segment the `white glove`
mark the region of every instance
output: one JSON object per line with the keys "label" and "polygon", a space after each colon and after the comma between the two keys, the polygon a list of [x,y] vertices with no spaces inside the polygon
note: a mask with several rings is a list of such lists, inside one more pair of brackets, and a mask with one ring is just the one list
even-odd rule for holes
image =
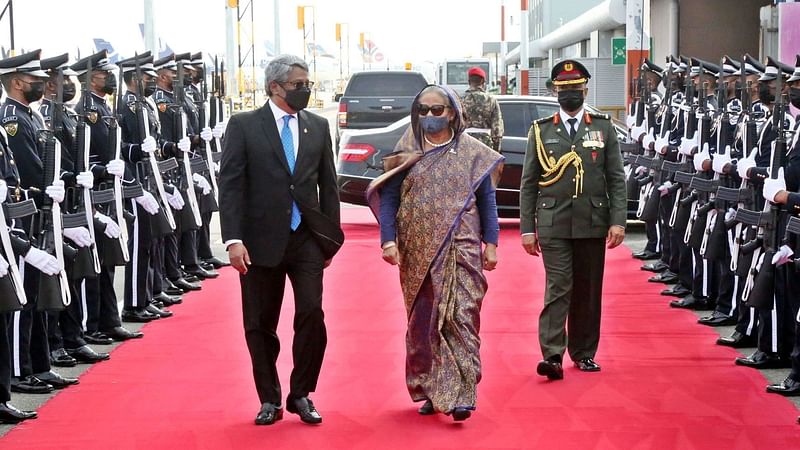
{"label": "white glove", "polygon": [[166,194],[167,200],[169,204],[173,209],[177,210],[181,210],[185,204],[182,196],[180,192],[177,188],[173,186],[173,193],[165,192]]}
{"label": "white glove", "polygon": [[4,259],[2,255],[0,255],[0,278],[1,278],[7,275],[9,267],[10,267],[8,262]]}
{"label": "white glove", "polygon": [[201,132],[200,135],[201,139],[202,139],[207,142],[212,140],[213,139],[213,135],[212,130],[210,127],[204,127]]}
{"label": "white glove", "polygon": [[90,171],[85,171],[80,173],[76,176],[76,180],[77,184],[87,189],[91,189],[94,184],[94,174]]}
{"label": "white glove", "polygon": [[720,153],[715,154],[712,161],[712,166],[714,171],[719,174],[724,174],[724,167],[731,162],[730,154],[731,150],[730,146],[726,146],[724,150]]}
{"label": "white glove", "polygon": [[196,173],[191,177],[195,183],[202,191],[202,195],[208,195],[211,191],[211,187],[208,181],[201,174]]}
{"label": "white glove", "polygon": [[6,201],[8,193],[8,189],[5,180],[1,179],[0,180],[0,204],[1,204]]}
{"label": "white glove", "polygon": [[659,191],[661,196],[665,196],[669,193],[669,189],[672,187],[672,183],[670,181],[666,181],[665,183],[658,187],[658,191]]}
{"label": "white glove", "polygon": [[698,146],[698,133],[696,130],[692,137],[688,139],[684,138],[681,143],[679,150],[679,152],[689,157],[692,153],[693,149]]}
{"label": "white glove", "polygon": [[46,252],[34,247],[31,247],[23,259],[29,264],[36,268],[46,275],[57,275],[63,268],[57,259],[53,256]]}
{"label": "white glove", "polygon": [[756,167],[755,157],[757,152],[752,150],[748,157],[741,159],[737,162],[737,171],[739,175],[743,179],[749,179],[748,173],[751,168]]}
{"label": "white glove", "polygon": [[106,171],[110,174],[117,177],[122,178],[125,170],[125,166],[124,162],[120,159],[115,159],[108,162],[106,166]]}
{"label": "white glove", "polygon": [[217,162],[213,162],[213,167],[214,173],[218,175],[220,171],[220,164]]}
{"label": "white glove", "polygon": [[647,134],[643,137],[642,142],[643,147],[646,149],[650,149],[651,145],[655,143],[654,133],[654,129],[650,128]]}
{"label": "white glove", "polygon": [[185,138],[180,139],[178,143],[177,142],[177,147],[183,152],[189,152],[191,149],[191,142],[189,138],[187,137],[183,137]]}
{"label": "white glove", "polygon": [[104,234],[108,237],[112,239],[118,238],[121,233],[120,227],[114,220],[107,216],[98,212],[96,212],[94,217],[99,221],[105,225]]}
{"label": "white glove", "polygon": [[147,136],[142,142],[140,147],[143,152],[149,153],[153,153],[158,147],[156,140],[151,136]]}
{"label": "white glove", "polygon": [[699,172],[704,172],[703,165],[705,161],[710,159],[710,155],[709,150],[708,143],[705,143],[701,151],[695,154],[693,158],[693,162],[695,170]]}
{"label": "white glove", "polygon": [[135,198],[135,201],[147,212],[152,215],[158,214],[159,206],[153,195],[146,191],[144,191],[142,196]]}
{"label": "white glove", "polygon": [[785,264],[791,261],[791,257],[794,253],[790,247],[786,245],[782,245],[778,251],[774,255],[772,259],[772,264],[778,266]]}
{"label": "white glove", "polygon": [[626,115],[626,125],[628,129],[632,129],[635,125],[636,119],[635,115]]}
{"label": "white glove", "polygon": [[734,208],[729,208],[725,214],[725,216],[724,218],[726,222],[731,220],[734,218],[736,211]]}
{"label": "white glove", "polygon": [[649,169],[647,167],[643,166],[638,166],[635,171],[636,174],[638,175],[642,175],[646,173],[648,173]]}
{"label": "white glove", "polygon": [[655,151],[663,155],[667,153],[669,142],[669,133],[666,133],[666,135],[662,137],[660,136],[656,138],[655,143]]}
{"label": "white glove", "polygon": [[61,180],[57,180],[51,185],[46,188],[45,192],[53,201],[57,203],[61,203],[65,196],[64,182]]}
{"label": "white glove", "polygon": [[764,198],[769,201],[775,203],[775,196],[780,192],[786,190],[786,185],[784,177],[784,170],[781,166],[778,171],[776,180],[771,177],[765,179],[762,192]]}
{"label": "white glove", "polygon": [[88,229],[84,227],[77,227],[73,228],[63,228],[63,235],[68,238],[72,241],[79,247],[86,247],[90,246],[93,242],[90,233]]}
{"label": "white glove", "polygon": [[226,122],[220,122],[215,125],[215,126],[212,131],[213,138],[218,138],[216,139],[222,138],[223,135],[225,131],[226,126]]}
{"label": "white glove", "polygon": [[633,140],[638,142],[639,140],[647,131],[645,128],[645,124],[643,123],[642,125],[638,126],[632,126],[630,136]]}

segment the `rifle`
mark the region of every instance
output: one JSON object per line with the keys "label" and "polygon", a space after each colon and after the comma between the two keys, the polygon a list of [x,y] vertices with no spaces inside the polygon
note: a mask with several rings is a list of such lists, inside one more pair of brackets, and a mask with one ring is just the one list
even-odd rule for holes
{"label": "rifle", "polygon": [[[9,266],[9,276],[0,278],[0,307],[0,313],[8,312],[21,309],[27,302],[23,281],[14,257],[14,253],[11,241],[11,236],[7,225],[6,208],[11,209],[18,206],[24,206],[17,203],[12,205],[2,202],[0,205],[0,247],[2,249]],[[36,214],[36,209],[33,200],[31,199],[25,201],[27,207],[33,207],[32,211],[27,215]],[[14,215],[9,214],[9,219]],[[9,287],[7,283],[11,283]],[[4,201],[7,199],[0,199]]]}
{"label": "rifle", "polygon": [[[175,98],[175,104],[174,104],[176,116],[175,121],[175,126],[178,131],[178,141],[186,137],[186,127],[187,121],[186,114],[183,107],[185,100],[183,61],[178,61],[177,65],[178,75],[173,83],[173,90]],[[192,178],[193,173],[191,167],[190,158],[188,154],[182,154],[182,174],[186,183],[187,202],[195,225],[198,228],[202,226],[202,220]]]}
{"label": "rifle", "polygon": [[[203,76],[201,80],[202,93],[202,97],[198,103],[199,117],[200,127],[207,126],[212,127],[212,122],[205,119],[209,116],[208,111],[209,106],[207,85],[205,75],[206,73],[204,64],[203,71]],[[213,168],[213,155],[210,141],[204,141],[204,147],[209,176],[211,183],[215,203],[218,202],[218,187],[216,177]],[[217,150],[222,150],[218,145]]]}
{"label": "rifle", "polygon": [[658,189],[666,180],[664,167],[665,157],[660,151],[661,142],[665,140],[669,141],[669,137],[672,127],[673,113],[671,104],[673,93],[672,70],[672,66],[670,65],[667,72],[666,84],[667,88],[660,108],[662,111],[662,120],[658,134],[659,138],[656,142],[657,147],[649,166],[652,171],[652,187],[645,193],[646,197],[644,205],[639,216],[640,220],[647,221],[655,220],[658,216],[661,194]]}

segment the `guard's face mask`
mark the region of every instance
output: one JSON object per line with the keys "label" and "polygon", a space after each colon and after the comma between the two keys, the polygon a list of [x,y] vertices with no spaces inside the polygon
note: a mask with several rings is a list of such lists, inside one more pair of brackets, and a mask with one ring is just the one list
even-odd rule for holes
{"label": "guard's face mask", "polygon": [[23,95],[25,100],[29,103],[35,102],[39,100],[43,97],[45,83],[41,80],[37,80],[30,82],[22,80],[28,87],[28,89],[23,91]]}
{"label": "guard's face mask", "polygon": [[788,91],[789,100],[792,105],[796,108],[800,109],[800,87],[790,87]]}
{"label": "guard's face mask", "polygon": [[759,84],[758,90],[759,99],[762,103],[767,104],[771,103],[776,99],[770,87],[767,82],[763,82]]}
{"label": "guard's face mask", "polygon": [[105,94],[112,95],[116,92],[117,86],[117,82],[116,78],[114,74],[109,72],[106,77],[102,90]]}
{"label": "guard's face mask", "polygon": [[71,101],[76,95],[76,85],[70,80],[65,80],[63,85],[62,92],[61,102],[65,103]]}

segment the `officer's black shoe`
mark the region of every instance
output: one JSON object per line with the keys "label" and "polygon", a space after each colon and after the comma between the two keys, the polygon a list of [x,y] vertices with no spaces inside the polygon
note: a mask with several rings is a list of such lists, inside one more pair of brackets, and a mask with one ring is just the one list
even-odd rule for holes
{"label": "officer's black shoe", "polygon": [[601,367],[591,358],[583,358],[574,363],[576,368],[582,371],[587,372],[597,372],[601,370]]}
{"label": "officer's black shoe", "polygon": [[201,289],[201,285],[188,282],[185,278],[179,278],[175,280],[171,280],[172,284],[180,289],[184,292],[195,291]]}
{"label": "officer's black shoe", "polygon": [[182,271],[182,278],[186,281],[190,283],[192,283],[199,284],[202,280],[198,277],[195,275],[190,274],[184,271]]}
{"label": "officer's black shoe", "polygon": [[162,292],[168,295],[177,296],[182,295],[185,291],[176,286],[169,280],[165,278],[163,287]]}
{"label": "officer's black shoe", "polygon": [[661,291],[661,295],[673,296],[678,297],[684,297],[691,294],[691,290],[679,284],[672,287]]}
{"label": "officer's black shoe", "polygon": [[212,264],[202,261],[198,264],[200,265],[198,266],[207,271],[211,271],[216,269],[215,268]]}
{"label": "officer's black shoe", "polygon": [[738,348],[755,347],[757,342],[754,336],[750,336],[743,334],[738,331],[734,331],[732,335],[728,337],[721,337],[717,339],[716,344],[719,345],[726,346],[734,348]]}
{"label": "officer's black shoe", "polygon": [[51,370],[51,371],[40,373],[33,375],[38,379],[53,386],[56,389],[62,389],[72,385],[80,384],[78,378],[71,378],[65,377]]}
{"label": "officer's black shoe", "polygon": [[563,369],[561,361],[555,358],[552,358],[540,361],[537,366],[537,374],[542,376],[546,376],[550,380],[558,380],[563,379]]}
{"label": "officer's black shoe", "polygon": [[788,377],[781,383],[766,386],[766,391],[770,393],[776,393],[785,396],[800,396],[800,382]]}
{"label": "officer's black shoe", "polygon": [[185,268],[185,272],[196,277],[201,280],[217,278],[219,275],[219,273],[213,270],[212,271],[208,271],[199,266],[188,266]]}
{"label": "officer's black shoe", "polygon": [[632,256],[637,259],[644,260],[656,259],[661,257],[661,253],[648,250],[643,250],[643,251],[636,253],[635,252]]}
{"label": "officer's black shoe", "polygon": [[659,260],[652,263],[645,264],[641,266],[641,270],[653,272],[661,272],[667,270],[670,266],[662,261]]}
{"label": "officer's black shoe", "polygon": [[160,293],[153,296],[153,300],[161,303],[166,306],[170,306],[182,303],[182,296],[170,296],[163,292]]}
{"label": "officer's black shoe", "polygon": [[125,341],[131,339],[138,339],[143,337],[143,333],[138,331],[132,331],[120,326],[104,331],[104,335],[105,334],[115,341]]}
{"label": "officer's black shoe", "polygon": [[203,259],[203,262],[207,263],[211,265],[216,269],[229,266],[231,264],[229,263],[221,260],[215,257],[210,257],[212,258]]}
{"label": "officer's black shoe", "polygon": [[732,317],[718,311],[713,311],[711,315],[699,318],[698,323],[705,325],[714,327],[718,326],[722,326],[735,325],[737,321],[736,319]]}
{"label": "officer's black shoe", "polygon": [[103,352],[96,352],[91,348],[87,345],[86,345],[73,349],[67,349],[68,354],[76,359],[78,362],[91,364],[110,359],[110,354]]}
{"label": "officer's black shoe", "polygon": [[16,424],[29,419],[35,419],[38,414],[34,411],[23,411],[18,409],[6,401],[5,402],[0,403],[0,423],[7,424]]}
{"label": "officer's black shoe", "polygon": [[787,358],[782,358],[776,353],[767,353],[757,349],[753,354],[748,357],[737,357],[734,364],[759,369],[767,369],[786,368],[791,367],[791,361]]}
{"label": "officer's black shoe", "polygon": [[678,275],[668,269],[667,269],[659,274],[649,278],[648,281],[651,282],[657,282],[669,284],[674,283],[678,281]]}
{"label": "officer's black shoe", "polygon": [[715,307],[714,302],[704,298],[697,298],[690,294],[680,300],[674,300],[670,302],[670,306],[675,308],[679,308],[697,310],[710,310]]}
{"label": "officer's black shoe", "polygon": [[150,313],[143,309],[124,309],[121,315],[122,321],[126,322],[141,323],[146,323],[157,319],[161,317]]}
{"label": "officer's black shoe", "polygon": [[62,367],[73,367],[78,363],[75,359],[68,355],[64,348],[60,348],[50,352],[50,360],[51,366]]}
{"label": "officer's black shoe", "polygon": [[54,387],[48,383],[40,380],[33,375],[29,375],[24,377],[11,377],[10,390],[14,392],[30,394],[46,394],[53,391]]}
{"label": "officer's black shoe", "polygon": [[149,304],[145,309],[148,313],[154,314],[162,318],[167,318],[173,316],[172,312],[168,310],[159,308],[153,304]]}
{"label": "officer's black shoe", "polygon": [[84,339],[87,343],[91,344],[100,345],[109,345],[113,343],[113,339],[109,337],[103,333],[99,331],[88,333],[84,335]]}

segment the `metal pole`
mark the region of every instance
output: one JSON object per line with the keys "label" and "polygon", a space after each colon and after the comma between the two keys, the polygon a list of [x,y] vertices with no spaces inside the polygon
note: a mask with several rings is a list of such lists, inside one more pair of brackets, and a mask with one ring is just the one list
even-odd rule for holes
{"label": "metal pole", "polygon": [[242,81],[243,74],[242,67],[241,37],[241,16],[239,4],[237,1],[236,14],[236,35],[237,51],[237,81],[239,96],[240,103],[243,103],[242,94],[243,90]]}
{"label": "metal pole", "polygon": [[256,104],[256,93],[257,89],[256,76],[255,53],[255,43],[254,14],[254,2],[255,1],[251,0],[250,4],[251,20],[251,59],[252,69],[251,67],[252,75],[252,97],[254,108]]}
{"label": "metal pole", "polygon": [[[315,20],[316,12],[316,8],[311,5],[312,11],[312,28],[313,50],[312,56],[313,70],[313,76],[315,84],[318,83],[317,70],[316,58],[318,51],[317,52],[316,29]],[[316,84],[314,90],[313,88],[314,101],[316,104],[318,87]]]}
{"label": "metal pole", "polygon": [[10,31],[10,39],[11,51],[10,55],[13,56],[15,52],[14,28],[13,13],[13,0],[8,0],[9,15]]}
{"label": "metal pole", "polygon": [[529,21],[528,0],[521,0],[521,15],[520,58],[520,68],[517,83],[520,95],[529,95],[528,77],[529,61]]}
{"label": "metal pole", "polygon": [[507,94],[507,65],[506,61],[507,47],[505,36],[505,0],[501,0],[501,21],[500,54],[500,66],[498,69],[500,77],[500,94]]}
{"label": "metal pole", "polygon": [[347,27],[347,67],[348,79],[350,75],[351,66],[349,65],[351,64],[350,59],[350,25],[348,22]]}
{"label": "metal pole", "polygon": [[226,93],[229,99],[239,95],[237,79],[236,49],[235,32],[234,27],[236,23],[236,19],[234,15],[236,12],[234,8],[226,6],[226,52],[225,57],[228,70],[232,76],[224,77],[227,84]]}
{"label": "metal pole", "polygon": [[280,23],[279,16],[280,18],[279,5],[279,0],[273,0],[274,10],[274,47],[276,55],[281,54],[280,35]]}
{"label": "metal pole", "polygon": [[144,30],[143,30],[146,49],[150,51],[157,60],[159,56],[159,50],[155,30],[155,21],[154,0],[144,0]]}

